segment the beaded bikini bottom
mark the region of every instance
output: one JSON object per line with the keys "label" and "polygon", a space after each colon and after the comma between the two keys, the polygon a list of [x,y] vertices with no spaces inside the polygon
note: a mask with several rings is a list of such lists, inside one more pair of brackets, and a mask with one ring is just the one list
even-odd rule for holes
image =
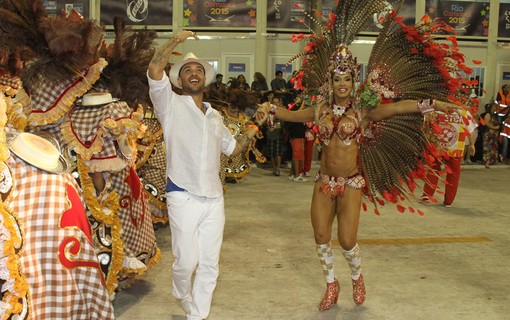
{"label": "beaded bikini bottom", "polygon": [[321,180],[322,184],[320,188],[320,191],[331,196],[331,198],[335,198],[339,196],[343,196],[344,191],[346,187],[359,190],[365,186],[365,179],[361,174],[357,173],[346,178],[342,177],[335,177],[323,174],[319,170],[314,178],[314,182]]}

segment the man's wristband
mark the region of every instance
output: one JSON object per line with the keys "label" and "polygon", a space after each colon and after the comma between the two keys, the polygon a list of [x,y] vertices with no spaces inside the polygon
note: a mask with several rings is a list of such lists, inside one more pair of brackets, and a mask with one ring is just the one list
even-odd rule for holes
{"label": "man's wristband", "polygon": [[260,132],[261,130],[261,125],[256,122],[254,122],[248,127],[251,127],[257,130],[256,131],[256,132]]}

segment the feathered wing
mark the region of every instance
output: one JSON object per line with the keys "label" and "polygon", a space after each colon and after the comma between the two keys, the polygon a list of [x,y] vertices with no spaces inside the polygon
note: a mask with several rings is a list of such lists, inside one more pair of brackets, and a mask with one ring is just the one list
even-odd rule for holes
{"label": "feathered wing", "polygon": [[468,105],[473,104],[469,99],[470,91],[464,87],[471,84],[460,77],[459,72],[471,73],[471,69],[465,65],[464,56],[459,50],[455,37],[446,35],[444,33],[455,33],[452,27],[440,20],[433,20],[426,15],[415,26],[406,26],[393,14],[387,20],[375,43],[371,53],[368,65],[368,72],[375,90],[384,94],[385,98],[398,99],[434,99]]}
{"label": "feathered wing", "polygon": [[386,201],[395,203],[410,195],[416,187],[415,179],[424,177],[428,158],[423,156],[428,151],[433,152],[434,148],[423,131],[423,115],[416,113],[398,115],[382,121],[370,122],[365,129],[364,135],[360,144],[360,165],[367,184],[366,194],[371,202],[382,204]]}
{"label": "feathered wing", "polygon": [[[368,67],[370,84],[363,86],[358,93],[358,103],[362,109],[370,104],[370,96],[377,96],[391,100],[411,99],[415,100],[434,99],[466,105],[474,105],[468,96],[469,92],[464,88],[472,84],[460,77],[459,70],[470,74],[470,70],[464,63],[464,56],[459,52],[454,37],[447,37],[445,42],[437,40],[433,33],[453,31],[451,27],[438,20],[432,20],[426,16],[416,26],[405,26],[393,14],[386,22],[373,48]],[[360,163],[367,182],[367,191],[370,200],[383,204],[386,200],[395,203],[410,194],[416,186],[414,179],[424,177],[426,169],[438,154],[431,125],[425,124],[423,116],[419,113],[413,113],[394,116],[386,120],[368,123],[360,148]],[[405,207],[399,206],[399,210],[404,211]],[[384,108],[384,103],[377,108]]]}

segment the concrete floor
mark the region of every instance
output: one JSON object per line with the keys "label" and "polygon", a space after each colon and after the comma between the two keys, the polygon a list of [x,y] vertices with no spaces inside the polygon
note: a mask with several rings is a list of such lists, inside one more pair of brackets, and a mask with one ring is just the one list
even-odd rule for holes
{"label": "concrete floor", "polygon": [[[362,266],[367,288],[367,299],[363,306],[357,306],[352,302],[349,268],[341,256],[339,246],[335,247],[337,275],[342,286],[338,305],[326,312],[319,312],[317,306],[325,289],[321,267],[315,253],[313,234],[308,216],[313,182],[300,183],[287,181],[288,170],[282,170],[282,176],[274,177],[269,170],[256,168],[239,184],[230,184],[226,196],[226,222],[220,266],[220,276],[208,320],[324,319],[411,320],[493,320],[510,318],[510,166],[499,165],[486,170],[482,165],[463,166],[458,195],[452,208],[434,205],[413,204],[425,211],[425,216],[406,213],[402,214],[390,207],[383,208],[381,217],[370,212],[362,213],[359,236],[363,260]],[[185,316],[179,304],[171,295],[171,268],[172,260],[169,228],[157,229],[158,242],[163,254],[160,264],[144,276],[131,288],[118,294],[114,303],[116,318],[122,320],[146,319],[184,320]]]}

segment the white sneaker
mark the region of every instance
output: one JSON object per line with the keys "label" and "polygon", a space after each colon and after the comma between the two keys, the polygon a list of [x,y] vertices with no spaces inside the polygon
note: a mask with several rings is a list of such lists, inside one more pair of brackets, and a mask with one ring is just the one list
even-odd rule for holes
{"label": "white sneaker", "polygon": [[292,175],[289,175],[288,178],[288,180],[292,181],[293,180],[296,178]]}
{"label": "white sneaker", "polygon": [[310,173],[308,172],[304,172],[304,176],[306,177],[310,177]]}
{"label": "white sneaker", "polygon": [[294,178],[293,181],[298,182],[306,182],[309,180],[305,178],[301,175],[298,175],[300,176]]}

